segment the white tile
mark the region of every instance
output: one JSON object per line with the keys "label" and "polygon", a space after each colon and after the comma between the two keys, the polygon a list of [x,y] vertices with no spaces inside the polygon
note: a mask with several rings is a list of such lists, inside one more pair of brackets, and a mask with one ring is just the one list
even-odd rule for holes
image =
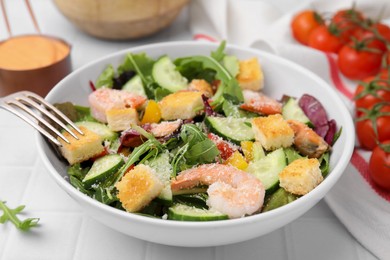
{"label": "white tile", "polygon": [[33,169],[29,167],[0,167],[0,200],[5,200],[10,207],[14,207],[18,206],[21,200],[25,190]]}
{"label": "white tile", "polygon": [[318,218],[314,218],[312,219],[298,219],[286,228],[286,241],[290,242],[289,259],[294,260],[310,259],[323,260],[333,259],[354,260],[358,259],[357,251],[355,246],[356,242],[346,230],[344,226],[336,219]]}
{"label": "white tile", "polygon": [[118,259],[144,259],[146,242],[127,236],[104,225],[89,217],[85,216],[78,240],[78,245],[73,259],[86,260],[91,259],[95,260]]}
{"label": "white tile", "polygon": [[227,260],[245,259],[246,260],[265,259],[282,260],[287,259],[286,249],[285,244],[285,235],[283,229],[280,229],[268,234],[255,239],[236,244],[229,245],[217,248],[216,255],[216,259]]}
{"label": "white tile", "polygon": [[11,127],[1,126],[0,143],[0,166],[32,166],[37,158],[37,150],[35,140],[35,130],[26,123],[24,127]]}
{"label": "white tile", "polygon": [[79,205],[63,190],[61,188],[52,178],[41,161],[42,160],[37,160],[37,164],[34,169],[33,176],[31,183],[27,188],[27,196],[25,196],[23,202],[31,208],[35,210],[47,210],[70,211],[80,211],[81,209]]}
{"label": "white tile", "polygon": [[14,260],[18,260],[22,259],[27,260],[50,260],[54,259],[59,260],[65,260],[72,259],[74,254],[77,239],[80,228],[82,216],[80,214],[43,212],[29,212],[29,216],[40,217],[39,227],[32,229],[28,232],[21,232],[17,230],[13,230],[8,237],[3,253],[0,257],[0,259]]}
{"label": "white tile", "polygon": [[196,260],[200,259],[205,260],[211,260],[215,259],[215,250],[213,247],[201,248],[197,248],[175,247],[162,245],[151,243],[149,243],[148,246],[145,258],[145,260],[170,260],[175,259]]}

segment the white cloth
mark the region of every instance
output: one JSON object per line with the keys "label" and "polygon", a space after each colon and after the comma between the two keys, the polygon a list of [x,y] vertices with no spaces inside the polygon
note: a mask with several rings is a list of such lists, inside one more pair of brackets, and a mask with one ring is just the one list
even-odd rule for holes
{"label": "white cloth", "polygon": [[[341,0],[337,1],[320,0],[314,2],[306,1],[292,10],[283,12],[265,1],[255,0],[192,0],[190,11],[190,27],[195,39],[215,39],[216,41],[225,40],[229,43],[257,48],[272,52],[283,57],[291,60],[307,68],[315,73],[337,89],[349,109],[353,113],[353,103],[350,98],[357,83],[348,80],[338,73],[334,55],[327,55],[319,51],[300,45],[292,38],[290,30],[290,22],[294,14],[304,9],[309,8],[328,15],[342,8],[348,8],[352,7],[352,1]],[[325,200],[335,214],[357,240],[377,257],[381,259],[390,259],[390,192],[383,192],[374,186],[368,175],[367,163],[370,153],[355,149],[351,162],[342,177],[332,190],[326,195]],[[357,9],[362,10],[367,17],[376,18],[381,14],[383,22],[390,24],[390,9],[388,0],[355,0]]]}

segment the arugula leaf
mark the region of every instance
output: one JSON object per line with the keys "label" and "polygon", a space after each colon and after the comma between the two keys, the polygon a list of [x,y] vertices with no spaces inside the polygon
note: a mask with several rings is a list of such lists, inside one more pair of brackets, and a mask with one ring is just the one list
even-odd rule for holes
{"label": "arugula leaf", "polygon": [[155,154],[155,150],[161,151],[162,147],[162,146],[155,138],[153,139],[149,139],[141,145],[135,148],[131,154],[129,156],[126,162],[120,169],[118,173],[118,176],[116,176],[116,180],[113,183],[113,185],[121,179],[122,177],[133,164],[138,161],[141,157],[142,156],[148,153],[152,153]]}
{"label": "arugula leaf", "polygon": [[111,64],[107,66],[99,76],[96,81],[95,86],[97,89],[103,87],[112,88],[113,84],[113,80],[115,76],[115,71],[112,65]]}
{"label": "arugula leaf", "polygon": [[155,61],[148,56],[144,53],[134,54],[128,53],[123,64],[118,67],[118,73],[121,73],[125,71],[131,70],[136,71],[137,75],[139,75],[143,83],[146,94],[149,98],[154,98],[154,91],[158,86],[154,81],[152,75],[152,71]]}
{"label": "arugula leaf", "polygon": [[114,186],[112,186],[107,188],[99,187],[97,188],[95,193],[93,197],[95,199],[98,201],[102,202],[104,204],[108,205],[114,202],[118,201],[118,199],[115,194],[116,192],[116,190]]}
{"label": "arugula leaf", "polygon": [[172,93],[168,90],[164,88],[158,86],[158,87],[154,89],[154,98],[157,102],[164,98],[166,96]]}
{"label": "arugula leaf", "polygon": [[[195,62],[201,65],[201,69],[210,69],[216,72],[215,78],[220,80],[221,82],[218,90],[213,97],[213,106],[223,108],[223,104],[226,100],[231,102],[232,104],[237,105],[244,101],[242,91],[237,81],[229,72],[225,67],[220,64],[217,60],[212,57],[197,55],[199,56],[192,56],[181,58],[176,59],[174,62],[180,72],[187,69],[185,68],[189,66],[193,67]],[[226,116],[230,116],[230,111],[224,111]],[[213,55],[216,56],[216,54]]]}
{"label": "arugula leaf", "polygon": [[71,175],[70,177],[70,181],[71,185],[81,192],[89,196],[92,196],[92,191],[89,190],[85,188],[85,187],[81,180],[76,177]]}
{"label": "arugula leaf", "polygon": [[330,161],[329,163],[330,158],[330,154],[331,153],[327,152],[323,154],[322,155],[319,159],[318,159],[320,163],[320,169],[324,177],[329,173],[330,167]]}
{"label": "arugula leaf", "polygon": [[6,206],[6,202],[0,200],[0,208],[3,212],[3,214],[0,218],[0,224],[4,224],[6,221],[10,221],[19,229],[23,231],[26,231],[33,227],[37,226],[39,221],[39,218],[28,218],[22,221],[16,216],[16,215],[22,211],[25,207],[26,206],[22,205],[14,209],[11,209]]}
{"label": "arugula leaf", "polygon": [[226,40],[222,41],[216,51],[211,52],[211,57],[220,62],[221,62],[226,55],[224,51],[226,46],[226,41],[224,41]]}
{"label": "arugula leaf", "polygon": [[80,180],[84,179],[84,178],[89,170],[89,168],[85,168],[83,169],[80,164],[81,163],[76,163],[68,168],[67,173],[68,171],[68,175],[73,176],[78,179]]}
{"label": "arugula leaf", "polygon": [[204,139],[204,140],[195,144],[189,149],[187,151],[185,154],[185,158],[186,158],[188,163],[192,164],[205,163],[210,163],[214,161],[215,159],[220,153],[214,142],[208,139]]}
{"label": "arugula leaf", "polygon": [[176,177],[176,176],[179,171],[179,165],[183,159],[186,152],[187,152],[189,145],[187,142],[186,144],[179,148],[176,153],[172,161],[172,173],[171,177]]}
{"label": "arugula leaf", "polygon": [[219,151],[214,143],[206,137],[206,136],[196,125],[192,124],[186,124],[182,126],[180,137],[183,141],[185,145],[180,148],[176,154],[173,160],[174,174],[175,174],[180,161],[184,159],[190,165],[194,165],[203,163],[207,163],[215,161],[215,158],[219,155]]}
{"label": "arugula leaf", "polygon": [[190,82],[194,79],[203,79],[207,81],[207,82],[211,84],[215,78],[216,74],[215,70],[211,69],[203,69],[202,63],[197,61],[193,61],[186,64],[186,66],[181,67],[177,67],[177,69],[182,76],[188,79],[189,83]]}

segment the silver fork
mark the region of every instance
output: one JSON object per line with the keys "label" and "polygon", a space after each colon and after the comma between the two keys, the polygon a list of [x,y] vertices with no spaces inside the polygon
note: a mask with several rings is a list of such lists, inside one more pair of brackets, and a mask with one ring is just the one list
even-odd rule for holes
{"label": "silver fork", "polygon": [[[77,136],[66,124],[70,126],[80,134],[85,135],[74,123],[55,107],[33,92],[25,91],[20,91],[4,97],[0,98],[0,107],[14,114],[29,124],[45,136],[57,146],[62,146],[61,142],[56,138],[58,137],[69,144],[71,143],[66,137],[49,122],[43,118],[43,115],[49,118],[64,130],[66,131],[76,139],[80,139]],[[50,133],[44,128],[40,125],[42,125],[49,129],[53,133]]]}

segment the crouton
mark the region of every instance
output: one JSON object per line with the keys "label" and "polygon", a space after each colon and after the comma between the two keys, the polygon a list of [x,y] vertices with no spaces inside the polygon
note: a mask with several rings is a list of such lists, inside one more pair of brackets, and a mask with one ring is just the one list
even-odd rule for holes
{"label": "crouton", "polygon": [[323,181],[323,177],[320,168],[320,164],[318,160],[314,158],[301,158],[294,161],[283,169],[279,174],[280,186],[284,188],[288,192],[298,195],[304,195],[312,190],[319,184]]}
{"label": "crouton", "polygon": [[198,91],[205,95],[205,96],[210,98],[211,97],[213,96],[213,91],[211,86],[206,80],[202,79],[193,79],[190,83],[188,87],[188,90],[194,91]]}
{"label": "crouton", "polygon": [[131,124],[137,124],[139,123],[137,110],[133,108],[124,108],[122,109],[111,109],[107,111],[106,112],[106,116],[109,128],[113,131],[121,131],[125,130],[129,128]]}
{"label": "crouton", "polygon": [[163,120],[188,119],[190,119],[196,116],[198,111],[202,109],[204,105],[201,97],[202,93],[197,91],[180,91],[169,95],[165,97],[159,102],[159,106],[161,111],[161,116]]}
{"label": "crouton", "polygon": [[136,212],[140,210],[151,202],[155,198],[160,194],[164,186],[157,176],[153,169],[147,165],[139,164],[126,174],[122,178],[116,185],[118,192],[117,196],[125,209],[129,212]]}
{"label": "crouton", "polygon": [[62,134],[70,141],[70,144],[67,143],[58,137],[58,139],[62,146],[59,148],[62,154],[67,160],[71,165],[87,160],[103,152],[104,148],[102,144],[102,137],[95,133],[80,125],[79,128],[84,134],[83,136],[75,131],[73,131],[78,138],[78,140],[71,136],[67,131]]}
{"label": "crouton", "polygon": [[247,60],[243,60],[239,62],[239,72],[236,78],[237,79],[239,84],[242,89],[247,89],[257,91],[262,89],[264,85],[264,78],[262,70],[257,58],[252,58]]}
{"label": "crouton", "polygon": [[274,115],[270,115],[266,117],[260,117],[252,119],[252,128],[254,132],[256,141],[259,141],[263,147],[267,150],[273,150],[277,149],[281,147],[287,147],[291,146],[294,140],[294,132],[288,124],[283,118],[281,114],[276,114]]}

